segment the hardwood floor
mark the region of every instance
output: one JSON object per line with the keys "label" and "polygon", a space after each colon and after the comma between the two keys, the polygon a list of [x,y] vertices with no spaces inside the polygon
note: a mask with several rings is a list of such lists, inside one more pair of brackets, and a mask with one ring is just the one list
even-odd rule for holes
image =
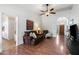
{"label": "hardwood floor", "polygon": [[7,50],[5,50],[0,54],[3,55],[68,55],[69,54],[68,50],[66,46],[65,40],[63,36],[57,36],[56,38],[46,39],[42,42],[39,44],[35,46],[23,45],[25,44],[20,45],[16,47],[11,48]]}
{"label": "hardwood floor", "polygon": [[15,47],[16,46],[16,42],[13,40],[4,39],[2,40],[3,50],[10,49],[11,47]]}

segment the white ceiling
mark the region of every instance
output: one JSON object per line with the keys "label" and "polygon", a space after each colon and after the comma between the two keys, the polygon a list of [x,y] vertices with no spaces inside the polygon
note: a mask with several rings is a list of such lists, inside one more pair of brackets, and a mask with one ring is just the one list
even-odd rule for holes
{"label": "white ceiling", "polygon": [[[40,13],[40,10],[44,9],[42,10],[46,10],[45,9],[41,7],[43,7],[43,4],[8,4],[8,6],[10,6],[18,8],[24,11],[29,10],[27,11],[38,13]],[[74,5],[71,4],[50,4],[52,8],[53,7],[55,10],[56,11],[64,10],[68,9]],[[4,4],[5,7],[7,4]]]}
{"label": "white ceiling", "polygon": [[[39,11],[45,8],[42,8],[42,4],[18,4],[17,6],[24,8],[23,9],[35,12],[38,12],[36,13],[41,12]],[[52,6],[56,11],[61,10],[67,9],[72,7],[72,4],[51,4],[51,8]]]}

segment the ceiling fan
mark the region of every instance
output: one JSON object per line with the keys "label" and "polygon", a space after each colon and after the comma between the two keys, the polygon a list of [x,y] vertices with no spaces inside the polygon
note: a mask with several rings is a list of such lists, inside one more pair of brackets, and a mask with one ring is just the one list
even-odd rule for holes
{"label": "ceiling fan", "polygon": [[56,14],[56,12],[54,12],[54,8],[49,8],[50,4],[45,4],[46,10],[41,10],[42,13],[40,14],[43,15],[49,16],[51,14]]}

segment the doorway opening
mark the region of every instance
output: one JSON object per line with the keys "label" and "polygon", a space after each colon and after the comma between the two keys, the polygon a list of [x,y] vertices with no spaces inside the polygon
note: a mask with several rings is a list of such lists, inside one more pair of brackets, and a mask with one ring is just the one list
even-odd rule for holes
{"label": "doorway opening", "polygon": [[64,25],[59,25],[59,35],[63,35],[64,37]]}
{"label": "doorway opening", "polygon": [[16,28],[17,24],[17,17],[12,16],[2,15],[2,49],[4,50],[14,47],[16,47],[17,41],[18,40],[17,37],[17,26]]}
{"label": "doorway opening", "polygon": [[58,34],[59,35],[65,36],[67,34],[68,26],[68,19],[65,17],[61,17],[57,19],[57,28],[58,32],[57,30]]}

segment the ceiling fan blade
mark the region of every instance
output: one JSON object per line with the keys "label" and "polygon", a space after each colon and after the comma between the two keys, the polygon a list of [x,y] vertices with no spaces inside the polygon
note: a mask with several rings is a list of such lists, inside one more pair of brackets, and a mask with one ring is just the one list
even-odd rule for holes
{"label": "ceiling fan blade", "polygon": [[51,8],[50,11],[54,10],[54,8]]}
{"label": "ceiling fan blade", "polygon": [[50,14],[56,14],[56,12],[50,12]]}
{"label": "ceiling fan blade", "polygon": [[41,12],[47,12],[47,10],[43,11],[45,10],[41,10]]}
{"label": "ceiling fan blade", "polygon": [[43,13],[39,15],[44,15],[46,13]]}

